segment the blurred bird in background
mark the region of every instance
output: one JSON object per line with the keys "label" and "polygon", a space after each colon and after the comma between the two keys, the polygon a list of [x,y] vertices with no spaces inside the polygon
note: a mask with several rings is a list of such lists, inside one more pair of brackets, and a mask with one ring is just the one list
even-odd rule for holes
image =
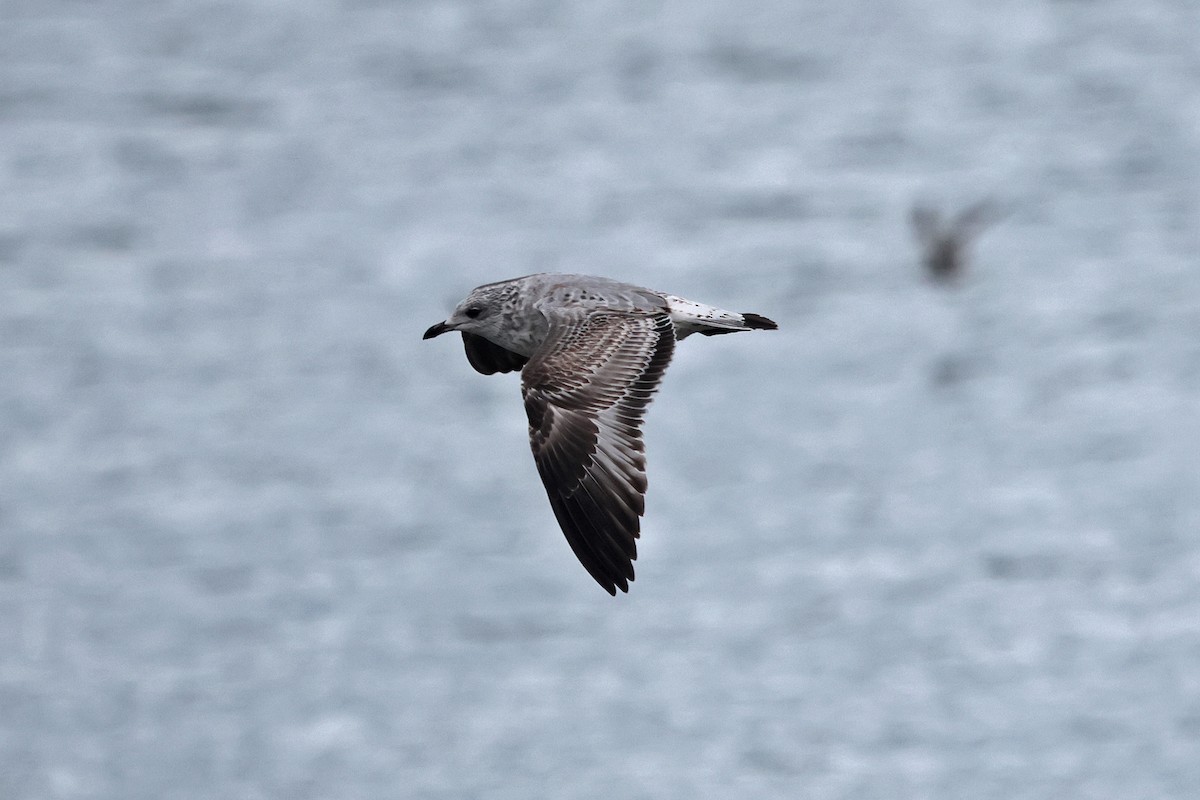
{"label": "blurred bird in background", "polygon": [[969,260],[968,250],[976,238],[1000,216],[994,203],[989,200],[983,200],[970,205],[953,217],[943,221],[940,211],[923,203],[915,204],[910,213],[910,222],[921,251],[922,261],[930,278],[936,283],[944,285],[956,285],[961,281]]}

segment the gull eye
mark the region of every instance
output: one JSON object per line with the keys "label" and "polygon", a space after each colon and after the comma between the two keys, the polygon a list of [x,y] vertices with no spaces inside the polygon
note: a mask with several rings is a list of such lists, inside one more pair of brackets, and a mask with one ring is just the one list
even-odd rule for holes
{"label": "gull eye", "polygon": [[475,319],[479,317],[482,313],[483,309],[478,306],[471,306],[464,311],[464,313],[467,317],[471,319]]}

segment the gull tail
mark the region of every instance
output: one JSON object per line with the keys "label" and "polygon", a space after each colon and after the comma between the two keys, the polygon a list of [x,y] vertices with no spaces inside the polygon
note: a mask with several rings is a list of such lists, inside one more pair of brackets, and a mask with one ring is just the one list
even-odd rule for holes
{"label": "gull tail", "polygon": [[748,312],[744,312],[741,316],[746,327],[750,329],[773,330],[779,329],[777,323],[766,317],[756,314]]}
{"label": "gull tail", "polygon": [[764,330],[774,330],[778,328],[777,324],[768,318],[754,313],[735,313],[674,296],[667,296],[669,311],[676,330],[676,339],[682,339],[694,333],[710,336],[757,329]]}
{"label": "gull tail", "polygon": [[773,320],[760,315],[748,312],[744,312],[735,316],[740,317],[741,324],[727,324],[724,320],[720,321],[707,320],[705,324],[677,336],[682,339],[687,333],[696,332],[706,336],[710,336],[733,333],[748,330],[775,330],[779,327]]}

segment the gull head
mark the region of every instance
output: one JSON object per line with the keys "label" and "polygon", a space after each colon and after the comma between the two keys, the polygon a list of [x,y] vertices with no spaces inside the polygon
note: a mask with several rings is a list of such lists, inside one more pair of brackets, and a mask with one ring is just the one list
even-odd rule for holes
{"label": "gull head", "polygon": [[445,320],[430,327],[423,335],[423,339],[429,339],[451,331],[470,333],[495,341],[503,341],[506,330],[511,327],[512,301],[512,293],[501,289],[495,285],[477,287],[455,309],[451,316]]}

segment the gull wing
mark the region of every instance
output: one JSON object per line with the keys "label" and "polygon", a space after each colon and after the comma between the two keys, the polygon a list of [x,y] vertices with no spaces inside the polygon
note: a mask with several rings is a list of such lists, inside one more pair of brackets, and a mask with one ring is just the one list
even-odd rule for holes
{"label": "gull wing", "polygon": [[462,334],[465,352],[472,367],[482,374],[489,375],[497,372],[506,373],[521,369],[528,362],[528,358],[494,343],[479,335],[463,331]]}
{"label": "gull wing", "polygon": [[522,371],[522,387],[534,459],[554,512],[572,550],[593,578],[613,596],[634,578],[633,564],[647,485],[641,423],[673,353],[676,331],[666,310],[629,312],[575,309],[549,311],[550,329],[546,340]]}

